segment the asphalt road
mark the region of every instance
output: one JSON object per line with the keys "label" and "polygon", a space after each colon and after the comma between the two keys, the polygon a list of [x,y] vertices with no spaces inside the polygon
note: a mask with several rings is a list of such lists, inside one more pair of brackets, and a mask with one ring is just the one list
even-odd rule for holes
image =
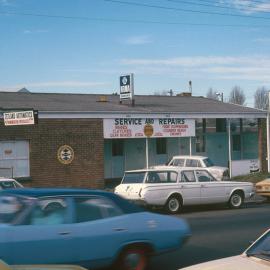
{"label": "asphalt road", "polygon": [[181,249],[175,252],[152,258],[150,263],[149,270],[175,270],[187,266],[207,261],[221,258],[240,254],[248,247],[250,242],[254,240],[267,229],[270,228],[270,204],[253,204],[245,205],[243,209],[231,210],[222,206],[194,208],[187,208],[179,217],[186,219],[191,226],[192,236],[188,243]]}

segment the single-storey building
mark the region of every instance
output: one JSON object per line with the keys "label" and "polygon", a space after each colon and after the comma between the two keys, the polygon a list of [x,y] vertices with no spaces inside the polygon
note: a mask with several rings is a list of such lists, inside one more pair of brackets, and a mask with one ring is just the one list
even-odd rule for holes
{"label": "single-storey building", "polygon": [[[261,168],[265,167],[266,153],[266,136],[263,132],[268,112],[256,109],[223,102],[202,97],[188,96],[172,96],[136,95],[134,104],[127,102],[120,102],[119,95],[81,94],[64,94],[15,92],[0,92],[0,175],[9,174],[26,185],[38,187],[49,186],[65,186],[103,188],[105,180],[121,178],[125,170],[137,169],[164,163],[175,155],[187,154],[209,156],[217,165],[228,166],[231,160],[244,160],[259,159]],[[13,112],[35,112],[35,123],[27,124],[26,122],[14,123]]]}

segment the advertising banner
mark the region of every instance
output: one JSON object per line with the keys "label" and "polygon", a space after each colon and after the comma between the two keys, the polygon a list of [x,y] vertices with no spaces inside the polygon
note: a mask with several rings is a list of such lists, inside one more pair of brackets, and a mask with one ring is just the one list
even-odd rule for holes
{"label": "advertising banner", "polygon": [[4,118],[4,122],[5,126],[22,125],[30,125],[35,124],[35,122],[34,111],[30,110],[32,111],[23,111],[9,112],[3,113]]}
{"label": "advertising banner", "polygon": [[191,137],[195,136],[195,119],[169,118],[157,118],[159,119],[151,118],[116,118],[114,119],[104,119],[103,122],[104,134],[104,138],[110,139],[127,138],[134,138],[157,137]]}
{"label": "advertising banner", "polygon": [[259,172],[260,170],[260,163],[258,159],[252,159],[250,160],[232,160],[232,177],[234,177],[240,175],[244,175],[252,173]]}

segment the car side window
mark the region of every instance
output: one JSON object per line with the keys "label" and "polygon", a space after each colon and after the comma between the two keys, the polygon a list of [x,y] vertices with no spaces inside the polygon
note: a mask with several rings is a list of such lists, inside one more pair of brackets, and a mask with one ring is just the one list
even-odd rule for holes
{"label": "car side window", "polygon": [[170,165],[183,167],[185,162],[185,159],[174,159],[172,163]]}
{"label": "car side window", "polygon": [[186,167],[198,167],[198,160],[192,159],[187,159],[186,162]]}
{"label": "car side window", "polygon": [[181,182],[196,182],[196,177],[195,179],[194,171],[182,171],[181,174]]}
{"label": "car side window", "polygon": [[161,171],[159,172],[152,171],[148,172],[146,183],[167,183],[176,182],[177,180],[177,173],[172,171]]}
{"label": "car side window", "polygon": [[206,171],[198,171],[200,170],[196,171],[196,176],[199,182],[206,182],[215,181],[215,179]]}
{"label": "car side window", "polygon": [[31,225],[51,225],[62,224],[66,223],[67,205],[66,199],[65,198],[61,198],[55,197],[56,198],[43,199],[39,199],[31,212],[29,217],[27,219],[26,224]]}
{"label": "car side window", "polygon": [[118,216],[123,214],[122,210],[110,200],[102,197],[77,197],[79,198],[74,198],[75,214],[75,218],[74,222],[76,223],[87,222],[101,219],[111,217]]}

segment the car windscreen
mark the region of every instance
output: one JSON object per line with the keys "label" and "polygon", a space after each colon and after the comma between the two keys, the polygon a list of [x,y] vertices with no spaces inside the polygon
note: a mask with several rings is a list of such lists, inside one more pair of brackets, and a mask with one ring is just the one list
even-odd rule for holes
{"label": "car windscreen", "polygon": [[270,231],[267,233],[259,240],[252,246],[246,251],[247,256],[252,256],[269,261],[270,261]]}
{"label": "car windscreen", "polygon": [[203,160],[203,161],[206,167],[210,167],[214,166],[214,163],[208,158],[204,159]]}
{"label": "car windscreen", "polygon": [[123,176],[122,184],[130,184],[139,183],[143,183],[145,176],[146,172],[132,172],[128,173],[125,173],[124,178]]}
{"label": "car windscreen", "polygon": [[4,189],[13,188],[15,187],[13,181],[0,181],[0,189]]}

